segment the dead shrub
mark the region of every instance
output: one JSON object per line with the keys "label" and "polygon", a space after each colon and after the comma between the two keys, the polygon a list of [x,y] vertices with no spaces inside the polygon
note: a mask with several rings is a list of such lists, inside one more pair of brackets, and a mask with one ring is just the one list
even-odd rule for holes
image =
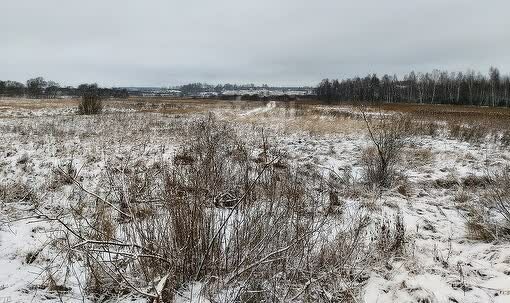
{"label": "dead shrub", "polygon": [[443,178],[439,178],[434,181],[436,187],[446,189],[450,189],[455,187],[459,185],[460,184],[458,179],[454,174],[450,173],[445,177]]}
{"label": "dead shrub", "polygon": [[505,234],[505,236],[510,236],[510,167],[506,167],[502,171],[491,176],[488,185],[488,189],[485,197],[484,198],[486,204],[489,209],[495,211],[498,216],[497,220],[500,226],[501,234]]}
{"label": "dead shrub", "polygon": [[375,240],[376,246],[381,253],[380,256],[384,256],[395,255],[399,256],[403,254],[405,250],[406,238],[405,231],[405,227],[402,216],[398,213],[393,220],[386,219],[379,223],[375,225],[375,233],[373,237]]}
{"label": "dead shrub", "polygon": [[494,232],[497,229],[490,217],[490,215],[487,211],[487,209],[479,205],[472,205],[468,210],[466,220],[466,231],[469,238],[476,240],[480,240],[488,242],[495,240],[496,236]]}
{"label": "dead shrub", "polygon": [[184,153],[175,155],[174,159],[174,163],[177,165],[190,165],[192,164],[194,160],[193,157],[185,153],[187,152],[185,150]]}
{"label": "dead shrub", "polygon": [[16,181],[16,182],[0,184],[0,200],[6,203],[19,202],[33,202],[37,200],[36,194],[30,186],[24,182]]}
{"label": "dead shrub", "polygon": [[58,165],[57,167],[53,169],[53,175],[51,180],[49,184],[49,188],[54,190],[64,185],[68,185],[73,184],[74,180],[79,179],[79,173],[72,159],[67,161],[62,164]]}
{"label": "dead shrub", "polygon": [[485,190],[480,198],[480,203],[471,205],[467,222],[468,231],[474,238],[486,240],[510,239],[510,167],[507,167],[501,171],[489,175],[485,178],[488,180],[485,186]]}
{"label": "dead shrub", "polygon": [[343,198],[347,198],[358,199],[362,193],[360,193],[366,190],[353,176],[352,167],[348,166],[344,167],[341,167],[338,172],[334,170],[330,170],[329,177],[327,182],[329,194],[329,199],[330,211],[335,210],[332,208],[336,208],[335,212],[336,211],[341,211],[343,206],[344,202]]}
{"label": "dead shrub", "polygon": [[464,187],[471,188],[485,188],[486,186],[490,181],[490,179],[486,176],[477,176],[473,174],[468,175],[468,176],[461,179],[461,183]]}
{"label": "dead shrub", "polygon": [[362,112],[368,129],[371,141],[374,146],[369,147],[364,150],[361,161],[364,169],[364,178],[367,183],[383,187],[387,187],[391,185],[397,173],[397,164],[399,159],[407,137],[407,132],[406,132],[408,120],[402,117],[384,116],[374,125],[370,123],[364,112]]}
{"label": "dead shrub", "polygon": [[460,190],[455,193],[454,200],[455,202],[460,204],[464,204],[470,200],[470,195],[464,190]]}
{"label": "dead shrub", "polygon": [[100,90],[96,84],[88,85],[84,84],[78,88],[81,90],[81,94],[82,98],[78,106],[78,113],[81,115],[89,115],[100,114],[103,109],[103,105],[102,98]]}

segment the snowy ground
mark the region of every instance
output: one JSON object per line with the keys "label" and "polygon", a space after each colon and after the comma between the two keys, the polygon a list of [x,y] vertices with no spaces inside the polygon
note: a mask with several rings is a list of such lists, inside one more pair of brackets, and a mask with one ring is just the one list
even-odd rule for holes
{"label": "snowy ground", "polygon": [[[58,293],[41,286],[47,261],[55,256],[43,249],[52,230],[52,225],[29,215],[35,201],[51,213],[65,211],[65,199],[74,193],[71,186],[52,189],[55,166],[70,160],[79,168],[84,184],[93,189],[102,168],[108,163],[136,154],[142,155],[140,160],[171,159],[186,134],[187,121],[198,114],[189,113],[182,115],[142,112],[135,108],[121,108],[111,109],[101,116],[90,117],[76,116],[71,106],[50,109],[0,108],[0,186],[19,187],[19,195],[12,191],[0,197],[0,302],[83,302],[78,281],[81,274],[78,267],[71,275],[76,278],[67,291]],[[466,212],[463,203],[476,200],[482,189],[462,181],[473,176],[482,177],[488,170],[501,169],[510,164],[510,149],[490,140],[480,143],[461,142],[446,135],[413,137],[408,141],[400,167],[407,179],[405,192],[396,187],[384,191],[382,195],[369,202],[374,216],[391,216],[399,212],[403,215],[407,237],[409,241],[405,257],[388,260],[384,267],[373,271],[361,292],[363,302],[510,302],[510,244],[506,242],[488,243],[470,238],[465,227]],[[261,107],[229,107],[213,109],[220,119],[231,121],[249,136],[259,136],[253,130],[254,125],[265,128],[270,140],[287,152],[288,157],[294,165],[308,165],[342,173],[350,170],[354,178],[361,178],[361,150],[370,144],[362,123],[355,118],[335,115],[302,116],[273,102]],[[356,113],[354,108],[340,108],[339,112]],[[193,297],[191,290],[179,300],[186,303],[186,297]],[[444,180],[455,180],[454,185],[446,186]],[[459,200],[460,195],[468,198]]]}

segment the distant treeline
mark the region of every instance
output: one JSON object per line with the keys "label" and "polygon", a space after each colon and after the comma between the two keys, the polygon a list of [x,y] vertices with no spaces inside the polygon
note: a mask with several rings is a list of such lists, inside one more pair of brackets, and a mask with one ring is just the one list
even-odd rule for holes
{"label": "distant treeline", "polygon": [[187,96],[190,95],[198,94],[202,92],[211,92],[222,93],[223,91],[236,90],[252,89],[259,88],[270,88],[266,83],[260,87],[258,87],[253,84],[223,84],[213,85],[205,83],[191,83],[189,84],[183,85],[179,88],[182,94]]}
{"label": "distant treeline", "polygon": [[89,91],[91,87],[95,89],[102,98],[126,98],[130,95],[126,89],[108,88],[101,88],[96,85],[98,84],[82,84],[77,87],[65,86],[67,87],[61,87],[57,82],[51,81],[47,81],[41,77],[26,80],[26,84],[14,81],[0,81],[0,96],[15,97],[40,98],[56,98],[64,96],[75,97],[82,96],[84,92]]}
{"label": "distant treeline", "polygon": [[501,76],[497,68],[491,67],[487,76],[481,74],[471,70],[464,73],[460,72],[456,73],[436,70],[431,73],[419,73],[411,72],[400,80],[395,76],[384,75],[380,78],[375,74],[364,77],[357,77],[340,81],[326,79],[321,82],[316,89],[317,97],[321,100],[332,102],[348,101],[353,102],[404,102],[434,104],[455,104],[485,106],[510,106],[510,76]]}
{"label": "distant treeline", "polygon": [[181,92],[182,96],[190,96],[197,95],[201,93],[208,93],[212,92],[216,93],[220,95],[225,92],[232,91],[241,91],[246,90],[250,91],[259,90],[296,90],[311,89],[311,87],[295,86],[289,86],[285,87],[281,86],[270,86],[266,84],[259,85],[251,84],[223,84],[213,85],[205,83],[190,83],[177,87]]}
{"label": "distant treeline", "polygon": [[293,101],[297,99],[296,96],[291,96],[286,94],[280,95],[264,96],[260,96],[257,94],[245,94],[238,96],[239,95],[225,96],[220,96],[220,99],[227,100],[234,100],[239,99],[243,101]]}

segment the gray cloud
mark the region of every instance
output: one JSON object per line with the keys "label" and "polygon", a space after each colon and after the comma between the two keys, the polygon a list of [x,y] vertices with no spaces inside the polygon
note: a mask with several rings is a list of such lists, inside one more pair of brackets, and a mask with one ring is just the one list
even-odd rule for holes
{"label": "gray cloud", "polygon": [[510,19],[508,15],[510,4],[507,0],[473,1],[469,0],[391,0],[385,1],[305,0],[255,1],[227,0],[208,1],[202,0],[175,1],[161,0],[132,1],[110,0],[69,1],[59,0],[18,0],[4,2],[0,11],[0,79],[12,79],[20,81],[39,75],[70,85],[94,81],[107,86],[136,85],[174,85],[192,81],[213,82],[238,82],[271,83],[283,85],[299,84],[312,85],[324,77],[335,78],[370,73],[405,73],[411,70],[427,71],[437,68],[455,70],[471,68],[485,72],[490,65],[497,65],[504,73],[510,70]]}

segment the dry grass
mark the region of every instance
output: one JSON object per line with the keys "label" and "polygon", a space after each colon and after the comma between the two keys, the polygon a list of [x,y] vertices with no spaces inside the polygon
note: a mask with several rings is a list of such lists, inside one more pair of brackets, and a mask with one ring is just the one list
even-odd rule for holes
{"label": "dry grass", "polygon": [[271,110],[244,116],[234,115],[231,117],[233,121],[252,124],[268,128],[275,128],[283,131],[287,133],[307,133],[311,135],[319,135],[340,134],[365,133],[365,127],[364,122],[351,113],[337,110],[331,110],[327,108],[318,108],[310,104],[303,105],[281,102],[276,104],[275,108]]}
{"label": "dry grass", "polygon": [[414,146],[407,147],[403,153],[403,157],[404,156],[407,164],[415,167],[427,165],[432,163],[434,159],[434,155],[432,151],[430,149],[422,148],[418,146],[414,145]]}
{"label": "dry grass", "polygon": [[[330,105],[314,100],[301,100],[290,102],[276,102],[276,108],[269,112],[241,117],[239,114],[256,108],[264,107],[266,103],[262,101],[229,101],[213,99],[132,97],[127,99],[111,99],[105,101],[105,108],[127,109],[143,112],[158,113],[172,115],[184,115],[205,113],[213,111],[223,112],[222,119],[253,123],[263,123],[267,125],[284,124],[288,131],[305,131],[315,134],[350,133],[364,129],[360,120],[358,105],[343,103],[339,105]],[[481,128],[489,134],[499,130],[502,141],[508,141],[506,133],[510,127],[510,108],[492,108],[468,106],[440,105],[427,105],[400,103],[396,104],[366,105],[365,111],[375,113],[401,113],[407,115],[416,125],[416,132],[434,136],[438,134],[445,124],[451,132],[453,129],[453,135],[458,134],[460,139],[480,138]],[[6,110],[39,110],[49,108],[57,109],[77,106],[79,99],[43,99],[39,100],[19,98],[0,98],[0,117]],[[460,132],[455,132],[456,127]],[[262,116],[266,121],[262,122]]]}
{"label": "dry grass", "polygon": [[34,191],[26,182],[17,181],[16,182],[0,183],[0,201],[7,203],[18,203],[26,201],[33,202],[37,199],[36,194]]}
{"label": "dry grass", "polygon": [[0,110],[13,109],[35,110],[46,109],[52,109],[68,107],[75,107],[80,103],[80,98],[73,98],[51,99],[36,99],[20,98],[16,98],[0,97]]}
{"label": "dry grass", "polygon": [[369,106],[367,107],[389,111],[393,111],[426,117],[426,116],[441,117],[449,117],[453,116],[462,117],[475,117],[486,118],[487,116],[498,117],[510,117],[510,108],[496,107],[498,108],[457,105],[424,104],[398,103],[394,103],[390,104],[383,104],[379,106]]}
{"label": "dry grass", "polygon": [[382,105],[382,110],[394,111],[408,114],[414,120],[418,120],[447,124],[452,128],[458,126],[461,139],[465,139],[461,137],[466,137],[466,140],[477,140],[484,135],[488,135],[497,131],[504,131],[510,129],[510,108],[495,108],[466,106],[440,105],[397,104],[396,104]]}
{"label": "dry grass", "polygon": [[[54,175],[53,187],[79,192],[69,201],[72,207],[64,218],[71,229],[80,231],[81,237],[101,242],[84,244],[64,228],[57,234],[70,241],[56,248],[63,252],[71,242],[69,258],[86,268],[88,293],[118,294],[136,289],[157,295],[154,285],[167,276],[162,297],[170,298],[185,285],[197,281],[203,282],[206,295],[211,298],[223,291],[235,291],[235,302],[288,301],[293,297],[312,302],[328,301],[319,295],[323,289],[332,295],[329,301],[356,301],[358,290],[367,272],[373,270],[376,262],[405,254],[407,240],[402,218],[397,216],[374,226],[373,235],[367,235],[367,220],[377,220],[377,216],[354,218],[354,224],[334,236],[323,230],[323,237],[309,237],[308,232],[314,233],[312,226],[334,224],[349,214],[350,200],[366,202],[367,190],[346,168],[344,176],[336,175],[325,181],[314,169],[292,167],[293,161],[283,158],[269,165],[258,181],[254,179],[278,151],[256,136],[253,125],[296,133],[302,132],[314,135],[353,135],[366,134],[366,125],[353,108],[327,107],[321,104],[286,103],[278,102],[275,107],[240,116],[253,109],[264,109],[264,102],[229,101],[159,98],[130,98],[126,100],[107,100],[106,107],[134,109],[136,113],[103,115],[86,119],[74,115],[31,124],[25,123],[15,130],[4,124],[0,128],[39,137],[50,134],[57,138],[78,137],[99,139],[105,135],[127,138],[132,141],[141,141],[147,132],[156,133],[158,138],[179,135],[186,138],[181,149],[168,160],[144,161],[127,161],[139,157],[135,152],[125,157],[106,161],[94,192],[112,205],[82,191],[75,183],[88,182],[86,169],[81,175],[71,162],[61,162],[63,174]],[[442,124],[440,119],[462,115],[459,110],[443,115],[436,121],[432,110],[422,118],[419,111],[402,104],[402,110],[422,124],[402,125],[402,131],[411,135],[450,136],[463,140],[476,141],[485,134],[470,134],[472,117],[483,113],[467,114],[465,121],[458,125],[454,120]],[[404,159],[415,168],[435,163],[436,152],[405,141],[405,146],[398,144],[397,148],[403,157],[386,157],[392,167],[373,179],[373,183],[391,184],[399,194],[411,200],[415,195],[412,184],[393,169]],[[466,210],[476,198],[476,191],[487,189],[487,179],[475,176],[457,177],[452,174],[431,184],[445,192],[458,192],[452,198]],[[491,229],[486,230],[486,213],[471,211],[467,226],[474,239],[494,240]],[[9,201],[23,200],[31,188],[6,183],[0,190],[0,198]],[[31,110],[47,102],[56,108],[76,106],[76,100],[29,100],[21,101],[20,108]],[[374,149],[367,149],[364,164],[373,168],[373,175],[378,175],[378,155]],[[210,111],[218,113],[217,119],[197,121],[190,117],[202,117]],[[383,126],[382,115],[371,115],[370,125]],[[369,107],[371,113],[381,110],[395,113],[389,106]],[[73,154],[73,147],[62,145],[61,154]],[[19,154],[20,165],[31,160]],[[26,259],[32,263],[38,255],[31,253]],[[67,286],[55,277],[55,285]],[[94,151],[89,157],[98,157],[102,153]],[[395,177],[394,182],[381,181],[388,177]],[[186,116],[185,122],[177,122],[179,116]],[[114,154],[126,156],[125,152],[116,150]],[[232,211],[233,220],[224,219]],[[414,106],[425,111],[429,107]],[[103,152],[112,144],[104,144]],[[123,243],[136,244],[125,248]],[[131,285],[121,280],[124,276]]]}

